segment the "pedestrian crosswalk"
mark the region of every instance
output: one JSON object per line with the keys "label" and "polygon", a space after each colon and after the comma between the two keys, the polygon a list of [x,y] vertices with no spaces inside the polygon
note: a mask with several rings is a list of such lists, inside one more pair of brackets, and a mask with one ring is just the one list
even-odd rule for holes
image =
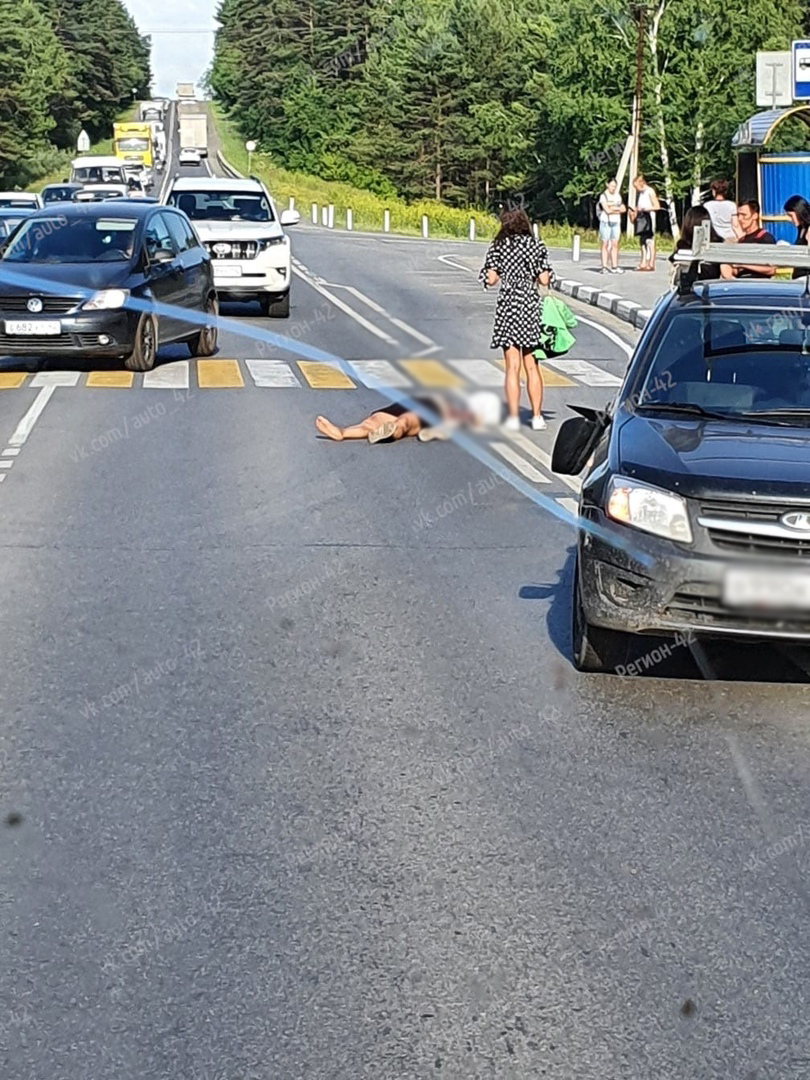
{"label": "pedestrian crosswalk", "polygon": [[[120,370],[45,370],[34,372],[0,371],[0,390],[51,387],[85,387],[95,389],[130,389],[134,388],[176,390],[241,389],[245,388],[338,390],[359,388],[411,390],[415,388],[461,390],[469,387],[495,389],[503,386],[503,369],[495,362],[483,359],[433,359],[369,360],[347,361],[341,366],[306,360],[216,358],[168,361],[143,374]],[[620,385],[619,377],[585,361],[573,360],[555,360],[540,366],[547,388],[562,388],[575,386],[612,387]]]}

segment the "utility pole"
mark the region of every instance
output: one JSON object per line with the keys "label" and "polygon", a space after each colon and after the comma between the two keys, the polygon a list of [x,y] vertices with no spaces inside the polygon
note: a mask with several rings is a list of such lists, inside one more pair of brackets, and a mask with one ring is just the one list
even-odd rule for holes
{"label": "utility pole", "polygon": [[[643,92],[644,38],[646,30],[646,0],[635,0],[632,4],[632,15],[637,24],[635,93],[633,107],[632,130],[632,149],[629,174],[630,180],[627,208],[634,208],[636,203],[636,193],[633,182],[640,169],[640,148]],[[627,230],[629,236],[633,236],[633,226],[628,216]]]}

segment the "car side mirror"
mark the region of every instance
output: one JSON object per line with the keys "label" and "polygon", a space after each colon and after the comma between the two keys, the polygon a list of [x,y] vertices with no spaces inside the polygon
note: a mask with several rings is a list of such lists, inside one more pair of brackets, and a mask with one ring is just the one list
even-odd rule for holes
{"label": "car side mirror", "polygon": [[300,223],[301,217],[299,211],[288,209],[281,212],[280,223],[282,227],[290,227]]}
{"label": "car side mirror", "polygon": [[167,264],[173,261],[175,257],[174,253],[171,251],[163,249],[159,249],[149,255],[150,261],[155,264]]}
{"label": "car side mirror", "polygon": [[585,467],[601,438],[611,423],[608,413],[582,409],[586,414],[567,419],[561,426],[554,445],[551,464],[552,471],[559,475],[578,475]]}

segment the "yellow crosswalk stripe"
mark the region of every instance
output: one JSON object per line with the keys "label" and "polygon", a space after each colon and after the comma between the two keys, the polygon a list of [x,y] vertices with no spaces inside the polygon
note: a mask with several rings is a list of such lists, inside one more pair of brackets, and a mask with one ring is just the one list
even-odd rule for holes
{"label": "yellow crosswalk stripe", "polygon": [[234,359],[200,359],[196,361],[199,388],[242,388],[244,384],[238,361]]}
{"label": "yellow crosswalk stripe", "polygon": [[311,387],[319,389],[351,389],[356,388],[355,383],[346,375],[335,367],[325,363],[299,360],[297,364],[307,382]]}
{"label": "yellow crosswalk stripe", "polygon": [[0,375],[0,389],[11,388],[17,388],[23,385],[27,376],[26,372],[2,372]]}
{"label": "yellow crosswalk stripe", "polygon": [[114,387],[129,388],[133,385],[134,373],[127,371],[93,371],[88,374],[86,382],[87,387]]}
{"label": "yellow crosswalk stripe", "polygon": [[[566,387],[575,386],[576,383],[543,364],[539,364],[539,369],[544,381],[545,387]],[[500,357],[495,360],[501,369],[505,369],[504,358]],[[521,369],[520,382],[525,385],[525,377]]]}
{"label": "yellow crosswalk stripe", "polygon": [[417,383],[426,388],[458,388],[465,385],[464,381],[455,373],[438,361],[434,360],[413,359],[401,361],[401,367],[405,369]]}

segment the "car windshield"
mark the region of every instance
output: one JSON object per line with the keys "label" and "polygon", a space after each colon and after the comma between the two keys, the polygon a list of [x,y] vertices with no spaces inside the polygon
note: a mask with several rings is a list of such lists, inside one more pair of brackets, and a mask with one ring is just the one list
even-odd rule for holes
{"label": "car windshield", "polygon": [[265,196],[258,192],[218,191],[183,191],[172,191],[169,201],[193,220],[245,221],[258,222],[271,222],[275,220],[271,205]]}
{"label": "car windshield", "polygon": [[125,183],[123,167],[105,166],[84,166],[73,169],[73,178],[75,182],[84,184],[113,183]]}
{"label": "car windshield", "polygon": [[86,263],[106,261],[127,261],[132,257],[137,221],[120,218],[48,218],[36,217],[25,222],[17,235],[2,256],[4,261],[23,263]]}
{"label": "car windshield", "polygon": [[42,198],[44,203],[64,201],[70,201],[76,188],[68,187],[46,188],[42,193]]}
{"label": "car windshield", "polygon": [[140,136],[129,136],[117,139],[117,148],[119,152],[145,152],[149,150],[149,138]]}
{"label": "car windshield", "polygon": [[674,316],[664,330],[651,359],[631,398],[635,407],[648,411],[664,408],[700,408],[732,417],[764,415],[775,410],[810,410],[810,310],[712,310],[683,312]]}
{"label": "car windshield", "polygon": [[36,200],[30,197],[25,197],[5,196],[0,198],[0,208],[29,208],[36,207]]}

